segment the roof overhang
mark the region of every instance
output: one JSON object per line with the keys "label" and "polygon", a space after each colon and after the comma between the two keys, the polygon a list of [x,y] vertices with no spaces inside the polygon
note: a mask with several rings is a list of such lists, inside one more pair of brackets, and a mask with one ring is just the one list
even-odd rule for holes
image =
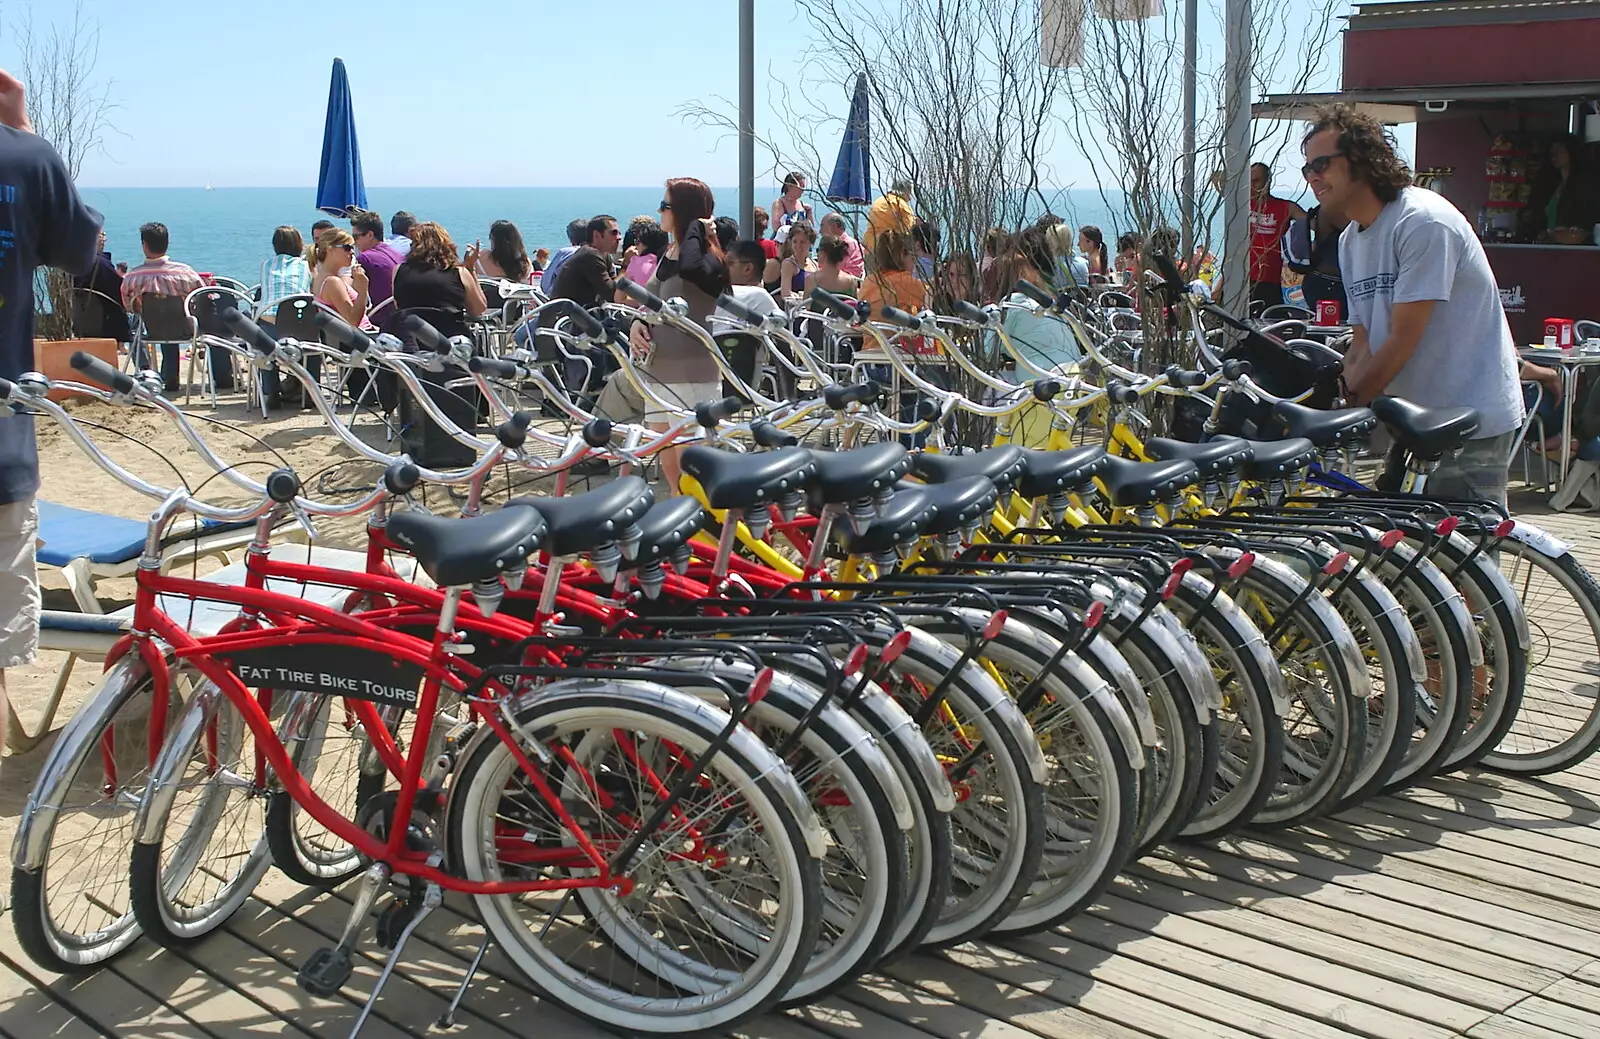
{"label": "roof overhang", "polygon": [[1469,108],[1491,107],[1501,102],[1536,100],[1572,100],[1600,98],[1600,81],[1542,84],[1417,87],[1359,90],[1341,92],[1270,95],[1251,106],[1254,119],[1304,121],[1317,106],[1339,102],[1351,104],[1385,124],[1391,125],[1414,122],[1424,113],[1446,114],[1456,107]]}

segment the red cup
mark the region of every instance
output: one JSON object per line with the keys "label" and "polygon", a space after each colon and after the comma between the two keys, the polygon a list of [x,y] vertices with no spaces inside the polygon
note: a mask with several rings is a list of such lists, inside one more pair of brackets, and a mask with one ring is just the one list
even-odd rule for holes
{"label": "red cup", "polygon": [[1334,326],[1341,324],[1341,307],[1339,301],[1335,300],[1324,299],[1318,301],[1316,310],[1315,323],[1320,326]]}

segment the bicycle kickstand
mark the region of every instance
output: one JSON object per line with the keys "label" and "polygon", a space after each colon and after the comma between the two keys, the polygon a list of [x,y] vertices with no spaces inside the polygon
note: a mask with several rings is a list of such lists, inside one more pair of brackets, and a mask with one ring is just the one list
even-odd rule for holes
{"label": "bicycle kickstand", "polygon": [[480,967],[491,941],[490,935],[486,932],[455,994],[447,1008],[437,1021],[435,1027],[441,1030],[452,1028],[455,1023],[455,1015],[472,981]]}
{"label": "bicycle kickstand", "polygon": [[380,996],[381,992],[396,966],[405,947],[415,930],[432,911],[442,905],[442,890],[437,883],[431,881],[427,883],[422,903],[412,915],[397,938],[384,966],[359,1014],[347,1039],[356,1039]]}

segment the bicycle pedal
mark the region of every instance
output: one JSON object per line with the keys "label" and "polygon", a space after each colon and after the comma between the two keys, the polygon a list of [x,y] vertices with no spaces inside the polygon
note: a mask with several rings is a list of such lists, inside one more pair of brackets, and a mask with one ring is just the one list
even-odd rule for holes
{"label": "bicycle pedal", "polygon": [[331,998],[337,995],[353,974],[353,962],[349,953],[337,947],[323,947],[313,952],[298,971],[297,982],[300,988],[310,994],[322,998]]}

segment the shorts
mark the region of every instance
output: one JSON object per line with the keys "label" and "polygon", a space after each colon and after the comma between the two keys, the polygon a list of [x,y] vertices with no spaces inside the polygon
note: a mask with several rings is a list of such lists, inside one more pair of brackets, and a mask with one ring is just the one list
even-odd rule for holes
{"label": "shorts", "polygon": [[1469,440],[1459,453],[1442,459],[1439,468],[1428,476],[1424,491],[1426,495],[1449,498],[1484,499],[1506,507],[1509,465],[1521,430],[1514,430],[1497,436]]}
{"label": "shorts", "polygon": [[[596,412],[614,422],[643,422],[658,424],[673,424],[681,419],[676,411],[664,410],[642,396],[624,372],[618,371],[609,378],[596,403]],[[720,400],[722,396],[720,382],[665,382],[651,378],[648,372],[640,372],[640,377],[653,394],[670,404],[679,405],[682,411],[691,412],[702,402]]]}
{"label": "shorts", "polygon": [[36,568],[36,545],[39,525],[36,499],[31,496],[24,500],[0,505],[0,670],[32,663],[37,655],[41,599]]}

